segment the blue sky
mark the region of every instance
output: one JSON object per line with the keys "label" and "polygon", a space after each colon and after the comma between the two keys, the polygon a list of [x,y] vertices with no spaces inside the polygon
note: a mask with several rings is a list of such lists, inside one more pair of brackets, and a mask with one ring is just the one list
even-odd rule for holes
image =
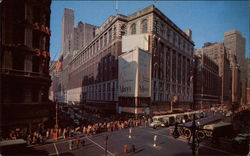
{"label": "blue sky", "polygon": [[[160,10],[178,26],[183,30],[187,29],[191,29],[193,33],[193,40],[195,43],[195,48],[200,49],[205,42],[223,42],[224,33],[233,29],[236,29],[240,31],[246,39],[246,56],[250,57],[249,50],[250,45],[249,34],[250,34],[249,15],[250,1],[155,1],[131,1],[118,1],[118,14],[129,15],[146,7],[154,3],[159,10]],[[75,24],[76,24],[80,21],[99,26],[109,17],[116,14],[116,1],[81,1],[52,1],[51,10],[51,23],[50,27],[52,32],[51,39],[50,51],[52,56],[51,59],[56,59],[60,55],[61,47],[62,16],[64,8],[70,8],[74,10]]]}

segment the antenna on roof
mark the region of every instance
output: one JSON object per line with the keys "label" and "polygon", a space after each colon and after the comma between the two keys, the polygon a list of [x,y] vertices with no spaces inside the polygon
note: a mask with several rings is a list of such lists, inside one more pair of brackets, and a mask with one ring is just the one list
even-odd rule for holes
{"label": "antenna on roof", "polygon": [[154,0],[154,4],[156,7],[156,0]]}
{"label": "antenna on roof", "polygon": [[118,0],[114,1],[116,2],[116,9],[115,10],[117,15],[118,11]]}

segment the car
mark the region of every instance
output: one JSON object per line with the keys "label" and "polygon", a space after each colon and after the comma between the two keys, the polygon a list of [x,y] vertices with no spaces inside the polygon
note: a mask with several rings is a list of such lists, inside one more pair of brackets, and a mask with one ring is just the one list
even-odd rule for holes
{"label": "car", "polygon": [[153,121],[151,124],[150,122],[150,127],[154,128],[154,129],[158,127],[165,127],[165,124],[157,120]]}

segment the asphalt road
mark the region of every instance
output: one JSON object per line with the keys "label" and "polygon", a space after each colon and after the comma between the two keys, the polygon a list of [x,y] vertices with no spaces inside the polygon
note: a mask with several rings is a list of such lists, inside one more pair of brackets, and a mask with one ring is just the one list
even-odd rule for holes
{"label": "asphalt road", "polygon": [[[94,136],[84,137],[80,138],[85,140],[85,147],[81,146],[77,149],[75,145],[73,150],[69,152],[69,141],[61,140],[55,143],[48,144],[34,147],[37,149],[42,150],[48,151],[50,155],[57,156],[55,155],[66,156],[105,156],[105,138],[108,134],[108,149],[107,154],[112,156],[117,155],[133,155],[150,156],[154,155],[159,156],[163,155],[176,156],[192,156],[190,147],[187,143],[186,139],[182,138],[176,139],[169,135],[169,129],[173,127],[153,129],[148,127],[138,127],[136,128],[132,129],[131,138],[129,138],[129,129],[119,130],[121,131],[108,132],[95,135]],[[199,150],[198,154],[206,156],[217,155],[219,156],[234,155],[229,152],[224,151],[217,148],[201,144]],[[123,148],[124,144],[127,144],[130,150],[132,144],[134,144],[136,149],[136,153],[123,153]],[[156,143],[156,147],[153,146],[154,142],[153,140],[155,135],[157,136]]]}

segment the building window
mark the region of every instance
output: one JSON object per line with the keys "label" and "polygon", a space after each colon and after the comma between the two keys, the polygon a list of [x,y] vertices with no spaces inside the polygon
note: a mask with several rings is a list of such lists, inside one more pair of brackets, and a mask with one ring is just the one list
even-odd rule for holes
{"label": "building window", "polygon": [[136,24],[134,24],[136,23],[132,24],[130,28],[131,30],[131,34],[136,34]]}
{"label": "building window", "polygon": [[147,31],[148,27],[148,20],[146,19],[144,19],[141,24],[141,32],[143,33],[147,33],[148,29]]}
{"label": "building window", "polygon": [[109,37],[108,41],[109,39],[109,44],[112,40],[112,29],[110,29],[108,33],[108,39]]}
{"label": "building window", "polygon": [[107,42],[107,34],[108,33],[104,34],[104,46],[106,46]]}
{"label": "building window", "polygon": [[125,35],[126,33],[126,25],[124,23],[121,27],[121,36]]}
{"label": "building window", "polygon": [[103,46],[103,37],[101,37],[100,40],[100,50]]}
{"label": "building window", "polygon": [[164,23],[162,23],[160,29],[160,33],[163,37],[165,34],[165,30]]}
{"label": "building window", "polygon": [[113,39],[116,39],[116,27],[114,27],[113,32]]}

